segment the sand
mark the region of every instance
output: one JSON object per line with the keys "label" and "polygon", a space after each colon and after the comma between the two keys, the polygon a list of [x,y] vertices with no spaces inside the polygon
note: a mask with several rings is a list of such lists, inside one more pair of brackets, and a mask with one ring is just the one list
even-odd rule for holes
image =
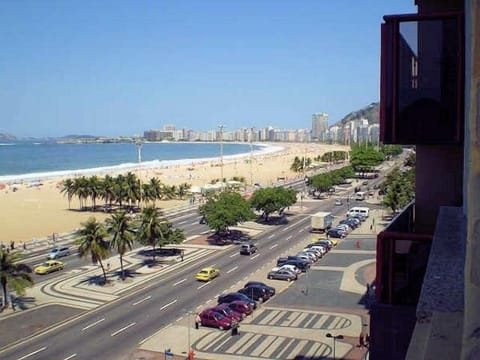
{"label": "sand", "polygon": [[[91,212],[79,211],[80,207],[77,197],[72,199],[70,210],[67,198],[60,191],[62,179],[50,179],[42,182],[42,186],[32,186],[27,183],[16,186],[18,190],[14,192],[11,185],[0,190],[0,211],[1,215],[0,241],[6,245],[13,240],[18,245],[24,242],[28,243],[37,239],[45,239],[55,233],[61,234],[70,232],[80,227],[82,222],[93,216],[101,221],[110,215],[99,212]],[[243,176],[248,184],[259,183],[265,186],[269,186],[277,182],[280,177],[289,180],[301,178],[303,174],[293,173],[290,168],[295,156],[313,158],[326,152],[337,150],[347,150],[347,147],[338,145],[310,144],[275,143],[274,146],[283,146],[283,150],[278,152],[264,155],[255,155],[252,163],[248,162],[249,154],[246,159],[224,160],[223,174],[226,179],[230,179],[235,176]],[[178,185],[182,183],[188,183],[194,186],[202,186],[216,179],[221,178],[222,168],[219,160],[200,164],[171,166],[167,168],[141,170],[138,174],[143,180],[153,177],[159,178],[162,183],[170,185]],[[164,209],[189,203],[185,200],[157,201],[157,207]]]}

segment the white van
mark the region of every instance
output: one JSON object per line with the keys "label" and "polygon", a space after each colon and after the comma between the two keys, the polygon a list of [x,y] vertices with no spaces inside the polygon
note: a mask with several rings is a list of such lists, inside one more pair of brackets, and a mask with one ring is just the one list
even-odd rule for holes
{"label": "white van", "polygon": [[367,195],[367,193],[365,192],[360,191],[360,192],[355,193],[354,198],[354,200],[358,201],[362,201],[366,199]]}
{"label": "white van", "polygon": [[369,215],[369,208],[367,207],[353,207],[347,212],[346,216],[349,217],[359,214],[365,217],[368,217]]}

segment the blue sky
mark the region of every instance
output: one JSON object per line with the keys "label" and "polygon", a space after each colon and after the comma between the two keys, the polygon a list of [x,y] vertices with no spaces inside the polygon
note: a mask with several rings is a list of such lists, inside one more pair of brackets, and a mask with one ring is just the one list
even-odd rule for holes
{"label": "blue sky", "polygon": [[328,112],[331,125],[347,114],[379,99],[380,25],[384,14],[417,12],[413,0],[305,0],[299,1],[271,0],[171,0],[144,1],[4,0],[0,5],[0,130],[21,137],[63,136],[69,134],[87,134],[112,136],[141,134],[148,129],[158,129],[167,124],[198,130],[214,129],[221,123],[228,129],[273,126],[286,129],[311,127],[311,115],[316,112]]}

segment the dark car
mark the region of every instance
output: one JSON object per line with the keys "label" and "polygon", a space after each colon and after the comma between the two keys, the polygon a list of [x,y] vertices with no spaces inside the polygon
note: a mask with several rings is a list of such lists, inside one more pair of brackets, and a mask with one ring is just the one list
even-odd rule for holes
{"label": "dark car", "polygon": [[229,303],[225,303],[225,305],[226,305],[236,312],[246,315],[250,315],[253,311],[253,308],[247,303],[243,301],[237,300],[238,301],[233,301]]}
{"label": "dark car", "polygon": [[328,236],[334,238],[345,238],[346,235],[344,231],[342,231],[339,229],[329,229],[327,233]]}
{"label": "dark car", "polygon": [[287,264],[289,265],[293,265],[295,266],[303,272],[306,272],[310,267],[310,263],[306,261],[299,259],[289,259],[286,257],[281,257],[277,259],[277,266],[280,267]]}
{"label": "dark car", "polygon": [[251,243],[245,243],[247,244],[242,244],[240,248],[240,254],[245,255],[250,255],[254,253],[258,250],[255,244]]}
{"label": "dark car", "polygon": [[351,229],[354,229],[358,227],[358,225],[352,218],[348,218],[340,221],[339,224],[344,224],[348,225]]}
{"label": "dark car", "polygon": [[263,302],[269,299],[270,295],[267,290],[259,286],[257,286],[251,285],[253,286],[246,287],[238,290],[237,292],[241,293],[247,296],[252,300],[256,301]]}
{"label": "dark car", "polygon": [[275,288],[264,283],[259,281],[249,281],[243,286],[246,288],[252,286],[258,286],[264,288],[270,295],[270,297],[274,296],[276,292],[276,290]]}
{"label": "dark car", "polygon": [[317,241],[307,245],[308,246],[312,246],[319,245],[325,247],[329,252],[332,248],[332,244],[329,241],[325,240],[321,240]]}
{"label": "dark car", "polygon": [[241,321],[245,316],[244,314],[235,311],[228,306],[228,304],[220,304],[212,308],[209,309],[215,311],[222,313],[221,314],[231,318],[233,320],[237,322]]}
{"label": "dark car", "polygon": [[239,301],[237,300],[243,301],[247,303],[254,309],[256,309],[257,305],[255,301],[252,300],[247,296],[241,293],[235,292],[237,293],[233,293],[223,294],[218,297],[218,303],[220,304],[225,303],[229,303],[233,301]]}
{"label": "dark car", "polygon": [[289,282],[293,280],[297,280],[298,276],[294,273],[290,271],[281,269],[279,270],[270,271],[267,275],[268,280],[269,279],[284,280],[290,281]]}

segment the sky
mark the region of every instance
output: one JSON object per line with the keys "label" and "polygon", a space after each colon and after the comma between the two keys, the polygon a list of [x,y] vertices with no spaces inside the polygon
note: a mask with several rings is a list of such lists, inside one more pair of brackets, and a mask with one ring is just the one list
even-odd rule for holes
{"label": "sky", "polygon": [[225,131],[243,128],[272,126],[281,129],[310,129],[312,113],[328,112],[330,124],[336,123],[349,113],[379,100],[380,27],[383,15],[417,12],[413,0],[171,0],[144,1],[140,0],[56,0],[1,0],[0,9],[0,133],[8,133],[20,137],[53,137],[74,134],[113,136],[133,136],[150,129],[160,129],[167,124],[194,130],[210,130],[224,124]]}

